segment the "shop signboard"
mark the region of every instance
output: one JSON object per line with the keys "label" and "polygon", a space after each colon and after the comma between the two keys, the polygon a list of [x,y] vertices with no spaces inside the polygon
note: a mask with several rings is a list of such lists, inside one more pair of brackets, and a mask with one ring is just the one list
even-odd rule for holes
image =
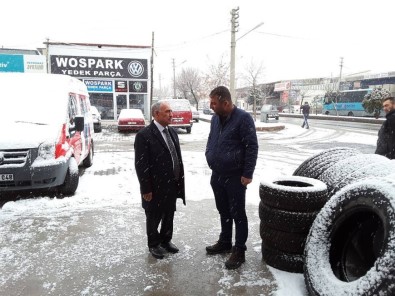
{"label": "shop signboard", "polygon": [[139,79],[148,79],[148,59],[142,59],[119,58],[103,57],[75,56],[58,55],[50,55],[51,73],[60,74],[64,74],[76,77],[114,78]]}

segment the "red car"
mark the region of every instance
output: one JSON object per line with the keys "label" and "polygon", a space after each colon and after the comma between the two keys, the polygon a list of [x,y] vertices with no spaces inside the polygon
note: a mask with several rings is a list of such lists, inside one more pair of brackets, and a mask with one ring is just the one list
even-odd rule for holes
{"label": "red car", "polygon": [[124,131],[137,131],[145,127],[146,125],[144,116],[141,110],[139,109],[122,109],[119,115],[118,120],[118,130],[119,132]]}

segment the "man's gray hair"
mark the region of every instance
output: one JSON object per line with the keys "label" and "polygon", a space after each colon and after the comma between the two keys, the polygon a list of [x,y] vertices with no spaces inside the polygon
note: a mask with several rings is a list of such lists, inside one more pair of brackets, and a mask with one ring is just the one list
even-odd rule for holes
{"label": "man's gray hair", "polygon": [[153,117],[155,113],[155,112],[160,110],[160,106],[164,103],[166,103],[168,102],[164,100],[160,100],[156,102],[151,106],[151,113]]}

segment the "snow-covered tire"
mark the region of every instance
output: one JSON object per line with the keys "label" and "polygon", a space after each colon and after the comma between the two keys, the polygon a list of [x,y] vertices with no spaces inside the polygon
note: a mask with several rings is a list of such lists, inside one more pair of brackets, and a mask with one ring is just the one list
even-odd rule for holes
{"label": "snow-covered tire", "polygon": [[346,186],[335,194],[331,198],[317,216],[309,233],[306,243],[304,258],[304,276],[309,295],[329,296],[346,295],[350,296],[389,295],[395,295],[395,174],[390,175],[392,176],[367,179]]}
{"label": "snow-covered tire", "polygon": [[277,250],[278,249],[272,249],[264,245],[263,241],[261,245],[262,258],[265,263],[275,268],[285,271],[295,273],[303,273],[303,255],[299,254],[291,254]]}
{"label": "snow-covered tire", "polygon": [[319,180],[323,181],[328,187],[328,192],[331,196],[345,186],[359,180],[371,177],[378,177],[385,176],[391,173],[395,172],[395,161],[392,161],[385,157],[377,154],[361,154],[353,156],[344,159],[332,166],[319,177]]}
{"label": "snow-covered tire", "polygon": [[320,175],[333,165],[338,162],[338,161],[354,155],[362,153],[353,148],[343,147],[336,147],[334,148],[328,149],[321,152],[312,156],[306,160],[294,171],[293,175],[298,176],[308,177],[318,179]]}
{"label": "snow-covered tire", "polygon": [[260,234],[262,241],[267,247],[292,254],[303,254],[308,232],[304,233],[298,233],[282,231],[270,227],[262,221],[260,223]]}
{"label": "snow-covered tire", "polygon": [[94,146],[92,141],[91,143],[89,153],[83,161],[83,166],[87,168],[88,167],[92,166],[93,162],[94,150]]}
{"label": "snow-covered tire", "polygon": [[270,179],[262,180],[260,184],[259,194],[262,202],[271,207],[277,208],[282,210],[286,210],[300,212],[313,212],[318,211],[321,209],[328,199],[327,188],[326,184],[321,181],[312,178],[296,176],[282,176],[280,177],[275,177]]}
{"label": "snow-covered tire", "polygon": [[79,181],[79,173],[78,166],[77,162],[74,157],[71,157],[69,161],[69,167],[66,174],[64,182],[59,188],[59,192],[63,195],[66,196],[73,195],[77,189]]}
{"label": "snow-covered tire", "polygon": [[313,212],[298,212],[283,210],[267,206],[267,205],[260,201],[259,206],[259,216],[262,222],[274,229],[291,232],[295,232],[308,233],[311,226],[315,218],[319,211]]}

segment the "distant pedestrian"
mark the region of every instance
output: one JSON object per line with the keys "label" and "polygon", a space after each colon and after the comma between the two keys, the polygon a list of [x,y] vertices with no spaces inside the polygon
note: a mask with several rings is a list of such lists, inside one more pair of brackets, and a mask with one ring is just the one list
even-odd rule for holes
{"label": "distant pedestrian", "polygon": [[303,129],[306,125],[306,129],[309,129],[309,125],[308,120],[310,112],[310,107],[308,103],[309,102],[305,102],[303,106],[302,104],[300,108],[301,109],[303,116],[304,121],[303,122],[302,127]]}
{"label": "distant pedestrian", "polygon": [[[213,190],[217,209],[220,216],[221,231],[218,241],[213,245],[205,247],[208,255],[232,252],[225,264],[227,269],[237,269],[245,260],[246,243],[248,235],[248,221],[245,208],[245,200],[247,185],[251,183],[256,164],[258,152],[258,145],[255,124],[253,119],[249,113],[236,107],[232,102],[231,95],[228,89],[221,85],[210,92],[210,107],[215,113],[212,117],[210,131],[205,153],[207,162],[212,171],[210,184]],[[235,243],[232,249],[232,239],[233,221],[235,225]]]}
{"label": "distant pedestrian", "polygon": [[[185,206],[185,194],[184,171],[178,136],[175,130],[168,126],[172,118],[172,111],[168,103],[160,101],[152,105],[152,114],[154,118],[150,124],[136,134],[134,146],[135,152],[135,167],[140,185],[140,190],[142,197],[142,206],[145,210],[146,218],[146,230],[147,234],[149,251],[155,258],[162,259],[166,252],[176,253],[180,250],[171,242],[173,234],[173,221],[177,198],[181,198]],[[158,231],[159,224],[161,224],[160,231]]]}
{"label": "distant pedestrian", "polygon": [[390,159],[395,159],[395,97],[388,97],[383,100],[383,108],[386,114],[386,120],[382,125],[378,133],[377,147],[375,153],[385,156]]}

